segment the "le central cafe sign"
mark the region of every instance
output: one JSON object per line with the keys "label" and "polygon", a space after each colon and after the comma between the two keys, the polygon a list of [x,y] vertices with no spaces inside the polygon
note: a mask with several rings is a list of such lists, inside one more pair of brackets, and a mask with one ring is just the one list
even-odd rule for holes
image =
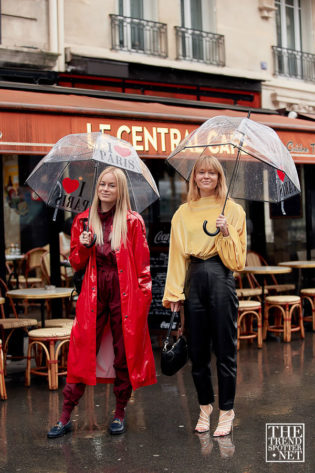
{"label": "le central cafe sign", "polygon": [[175,127],[162,125],[164,126],[143,125],[123,124],[119,126],[117,124],[109,123],[99,124],[98,130],[93,128],[92,123],[87,123],[86,128],[87,132],[99,131],[113,135],[130,143],[140,155],[159,155],[163,156],[172,152],[187,135],[197,127],[192,126],[188,128],[185,126]]}
{"label": "le central cafe sign", "polygon": [[[82,115],[30,113],[23,112],[15,113],[11,111],[0,111],[0,153],[6,153],[46,155],[54,144],[64,136],[70,134],[77,133],[96,132],[100,131],[124,140],[132,144],[140,157],[155,158],[166,158],[188,134],[200,126],[200,123],[175,121],[154,119],[150,120],[126,119],[111,117],[104,118]],[[291,130],[276,130],[280,138],[291,154],[296,163],[315,163],[315,142],[313,133]],[[229,145],[212,147],[213,154],[227,154],[234,155],[235,149]]]}

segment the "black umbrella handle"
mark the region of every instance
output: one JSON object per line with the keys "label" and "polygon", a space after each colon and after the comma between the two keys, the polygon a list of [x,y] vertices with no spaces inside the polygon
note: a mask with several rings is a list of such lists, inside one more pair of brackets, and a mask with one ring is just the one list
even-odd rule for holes
{"label": "black umbrella handle", "polygon": [[[94,234],[92,240],[90,244],[85,244],[83,245],[87,248],[91,248],[95,243],[97,238],[96,234]],[[86,220],[83,225],[83,227],[84,231],[88,231],[88,224]]]}
{"label": "black umbrella handle", "polygon": [[[209,232],[207,229],[207,225],[208,221],[206,219],[203,224],[203,230],[207,235],[212,237],[217,235],[220,231],[220,230],[217,226],[217,230],[213,233]],[[228,193],[227,193],[222,210],[221,214],[224,215],[225,208],[228,196]]]}
{"label": "black umbrella handle", "polygon": [[209,232],[207,229],[207,225],[208,221],[206,219],[203,224],[203,231],[209,236],[216,236],[220,231],[219,227],[214,233]]}

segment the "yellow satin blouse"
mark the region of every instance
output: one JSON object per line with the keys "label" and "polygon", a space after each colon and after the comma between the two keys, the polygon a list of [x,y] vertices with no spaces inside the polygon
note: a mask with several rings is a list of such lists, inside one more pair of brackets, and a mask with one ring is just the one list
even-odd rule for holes
{"label": "yellow satin blouse", "polygon": [[231,200],[227,201],[224,213],[228,223],[229,236],[223,237],[221,232],[214,237],[210,237],[203,232],[203,220],[208,220],[207,230],[214,233],[216,220],[222,210],[222,202],[217,202],[214,196],[199,198],[201,199],[181,205],[172,218],[167,277],[164,293],[163,307],[169,307],[171,302],[176,302],[185,299],[184,287],[186,272],[190,256],[194,256],[201,259],[207,259],[218,254],[226,267],[233,271],[238,271],[244,269],[246,257],[246,224],[245,213],[242,207]]}

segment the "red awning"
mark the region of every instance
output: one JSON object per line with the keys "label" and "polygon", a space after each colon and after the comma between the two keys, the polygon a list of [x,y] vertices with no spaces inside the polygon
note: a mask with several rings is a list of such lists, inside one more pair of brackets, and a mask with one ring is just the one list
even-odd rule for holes
{"label": "red awning", "polygon": [[[206,120],[217,115],[242,116],[246,117],[248,113],[225,109],[211,109],[122,100],[96,98],[78,95],[67,95],[59,93],[46,93],[0,89],[0,153],[39,154],[46,154],[54,143],[67,134],[102,130],[131,142],[142,157],[166,157],[184,136]],[[251,119],[271,127],[277,132],[297,163],[315,163],[315,122],[298,118],[294,119],[274,114],[261,114],[254,111],[251,114]]]}

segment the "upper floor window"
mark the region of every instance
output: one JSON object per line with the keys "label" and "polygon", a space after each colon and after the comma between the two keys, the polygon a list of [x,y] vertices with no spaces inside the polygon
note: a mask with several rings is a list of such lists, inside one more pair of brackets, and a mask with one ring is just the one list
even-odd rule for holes
{"label": "upper floor window", "polygon": [[163,57],[167,57],[167,26],[154,20],[157,18],[156,5],[156,0],[118,0],[118,15],[111,15],[112,39],[112,48],[115,50],[129,51]]}
{"label": "upper floor window", "polygon": [[300,0],[276,0],[275,5],[277,9],[276,12],[277,40],[277,46],[300,51],[302,50],[301,27],[301,4]]}
{"label": "upper floor window", "polygon": [[[119,15],[136,19],[144,20],[144,4],[144,0],[119,0]],[[130,22],[130,30],[129,32],[130,36],[131,48],[138,50],[144,50],[144,31],[143,27],[141,23]]]}
{"label": "upper floor window", "polygon": [[177,58],[223,66],[225,64],[224,51],[224,37],[214,33],[215,29],[215,10],[213,4],[214,0],[181,0],[181,27],[176,27],[177,43]]}
{"label": "upper floor window", "polygon": [[305,52],[313,49],[311,38],[312,38],[311,11],[311,0],[275,0],[276,12],[276,20],[277,46],[273,47],[276,75],[281,75],[311,81],[315,81],[315,55],[310,52]]}

